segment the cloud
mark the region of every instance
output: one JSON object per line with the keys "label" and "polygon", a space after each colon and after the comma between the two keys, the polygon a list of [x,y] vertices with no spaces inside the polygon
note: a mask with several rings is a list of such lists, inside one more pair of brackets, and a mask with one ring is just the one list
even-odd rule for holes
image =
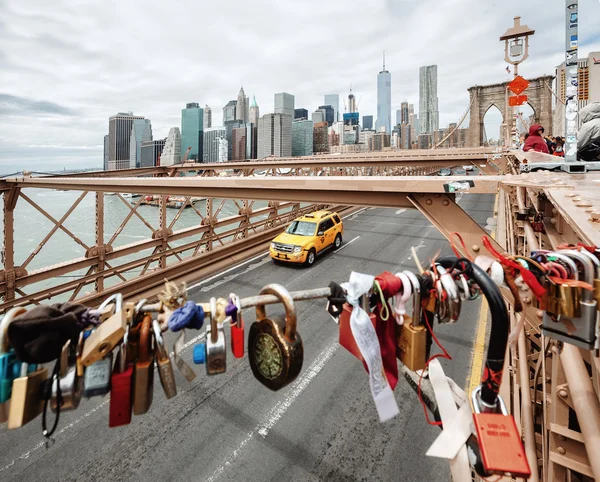
{"label": "cloud", "polygon": [[[85,167],[102,165],[102,138],[108,132],[108,117],[125,110],[151,118],[155,137],[165,137],[170,127],[180,125],[181,110],[188,101],[212,106],[214,124],[220,123],[222,107],[236,96],[242,83],[248,96],[256,95],[262,114],[273,111],[273,93],[285,91],[295,95],[296,105],[312,111],[323,103],[325,93],[339,93],[341,99],[347,95],[351,83],[362,115],[376,115],[376,74],[381,70],[382,50],[386,50],[386,66],[392,76],[392,111],[406,99],[418,108],[418,76],[420,65],[438,64],[438,92],[441,126],[458,120],[469,104],[468,87],[506,81],[504,49],[498,37],[512,25],[515,14],[537,32],[530,40],[530,57],[519,69],[526,78],[552,73],[564,57],[564,13],[562,8],[540,8],[537,3],[518,0],[370,0],[366,2],[308,0],[198,1],[186,0],[169,9],[163,0],[73,0],[0,2],[0,123],[0,164],[38,162],[51,168],[79,162]],[[597,1],[580,5],[580,28],[581,54],[600,49],[600,5]]]}

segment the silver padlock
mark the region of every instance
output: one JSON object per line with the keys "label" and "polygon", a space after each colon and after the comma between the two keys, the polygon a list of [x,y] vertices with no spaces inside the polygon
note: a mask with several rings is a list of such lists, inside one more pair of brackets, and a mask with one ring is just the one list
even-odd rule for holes
{"label": "silver padlock", "polygon": [[[581,288],[580,317],[568,318],[564,316],[553,316],[545,312],[542,324],[543,333],[551,338],[589,350],[594,349],[596,338],[597,316],[597,305],[593,291]],[[576,266],[581,268],[581,276],[576,275],[580,280],[593,286],[597,270],[595,265],[589,257],[575,250],[563,250],[559,253],[551,253],[569,258]]]}
{"label": "silver padlock", "polygon": [[113,355],[111,351],[110,353],[100,360],[87,367],[85,371],[84,380],[84,388],[83,395],[87,398],[94,396],[104,396],[110,391],[111,383],[110,385],[113,365]]}
{"label": "silver padlock", "polygon": [[216,298],[212,297],[210,300],[210,322],[207,326],[206,331],[206,370],[208,375],[213,375],[226,372],[226,346],[223,325],[217,322],[217,309]]}
{"label": "silver padlock", "polygon": [[[83,394],[83,378],[78,376],[75,361],[75,355],[71,356],[70,340],[68,340],[63,348],[61,355],[61,372],[59,380],[54,379],[52,386],[52,390],[50,406],[53,411],[57,410],[58,400],[57,402],[58,388],[60,385],[61,400],[60,411],[77,409]],[[80,339],[82,342],[83,333],[80,333]]]}
{"label": "silver padlock", "polygon": [[[439,279],[436,284],[439,297],[439,303],[444,305],[445,309],[438,311],[439,321],[442,323],[456,323],[460,315],[461,307],[461,300],[458,288],[451,275],[440,265],[436,265],[436,269],[439,275]],[[444,290],[446,292],[446,296],[445,300],[442,300],[443,292]]]}

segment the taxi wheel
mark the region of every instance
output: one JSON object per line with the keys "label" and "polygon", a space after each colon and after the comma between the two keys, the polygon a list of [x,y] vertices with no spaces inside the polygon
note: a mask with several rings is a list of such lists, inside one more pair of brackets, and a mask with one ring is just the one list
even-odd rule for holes
{"label": "taxi wheel", "polygon": [[305,264],[308,266],[312,266],[314,263],[316,259],[316,253],[314,249],[311,249],[308,254],[306,259]]}
{"label": "taxi wheel", "polygon": [[342,238],[341,234],[338,234],[335,239],[334,243],[335,249],[341,248],[340,247],[342,243]]}

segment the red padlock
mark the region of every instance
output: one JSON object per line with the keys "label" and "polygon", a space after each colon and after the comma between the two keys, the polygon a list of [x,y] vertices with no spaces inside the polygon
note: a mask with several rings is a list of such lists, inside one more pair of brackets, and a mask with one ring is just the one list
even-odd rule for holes
{"label": "red padlock", "polygon": [[132,363],[127,364],[127,342],[129,327],[127,325],[127,330],[120,348],[115,368],[111,376],[111,395],[109,409],[109,427],[113,428],[131,423],[132,417],[132,390],[133,374],[134,368]]}
{"label": "red padlock", "polygon": [[232,315],[231,330],[231,346],[232,352],[235,358],[243,358],[244,354],[245,337],[244,336],[244,323],[241,308],[238,297],[234,295],[234,301],[236,305],[237,311],[233,317]]}

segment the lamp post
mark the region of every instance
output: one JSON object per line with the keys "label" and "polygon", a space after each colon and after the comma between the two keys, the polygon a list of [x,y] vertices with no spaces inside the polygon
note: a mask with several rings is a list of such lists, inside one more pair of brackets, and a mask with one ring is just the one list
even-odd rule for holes
{"label": "lamp post", "polygon": [[[505,32],[499,39],[505,42],[505,61],[513,66],[514,74],[515,79],[518,75],[518,67],[520,63],[527,59],[529,55],[528,46],[528,42],[529,36],[533,35],[535,31],[531,29],[526,25],[520,25],[520,16],[514,17],[514,25]],[[508,104],[508,87],[507,85],[506,106],[506,135],[507,145],[515,145],[518,139],[516,135],[516,124],[514,116],[515,108],[514,108],[511,116]]]}

